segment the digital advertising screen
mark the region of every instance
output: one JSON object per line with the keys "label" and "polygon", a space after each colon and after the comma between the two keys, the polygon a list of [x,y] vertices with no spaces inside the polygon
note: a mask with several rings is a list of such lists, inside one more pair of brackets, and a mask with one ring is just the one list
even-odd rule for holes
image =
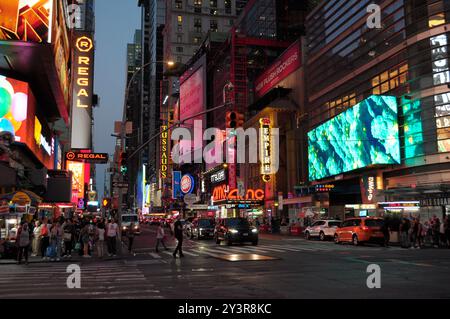
{"label": "digital advertising screen", "polygon": [[42,163],[46,167],[50,169],[54,168],[54,155],[55,141],[45,121],[40,118],[37,114],[37,110],[36,101],[29,87],[28,83],[5,77],[0,75],[0,132],[6,131],[11,133],[14,137],[15,142],[25,144],[35,155]]}
{"label": "digital advertising screen", "polygon": [[51,42],[51,28],[53,9],[53,0],[9,0],[0,2],[0,40],[16,40],[30,42],[40,43],[44,42],[49,43]]}
{"label": "digital advertising screen", "polygon": [[309,177],[310,181],[317,180],[373,165],[381,164],[401,164],[398,121],[398,108],[396,96],[378,96],[374,95],[312,130],[308,134]]}

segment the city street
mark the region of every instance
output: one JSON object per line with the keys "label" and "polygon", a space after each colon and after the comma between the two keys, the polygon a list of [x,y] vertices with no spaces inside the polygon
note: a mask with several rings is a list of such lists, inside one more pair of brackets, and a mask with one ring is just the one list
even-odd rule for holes
{"label": "city street", "polygon": [[[208,299],[227,298],[232,299],[293,298],[450,298],[450,249],[403,249],[399,247],[385,248],[373,245],[355,247],[351,245],[337,245],[332,242],[307,241],[302,238],[261,234],[260,245],[255,247],[250,245],[217,246],[213,240],[185,240],[184,259],[174,259],[170,252],[162,251],[156,253],[154,249],[155,227],[144,227],[142,235],[136,238],[136,256],[126,255],[120,258],[101,261],[96,258],[75,262],[81,266],[81,289],[68,289],[66,285],[68,262],[54,263],[32,263],[28,266],[8,264],[0,265],[0,298],[142,298],[155,299],[178,298]],[[366,271],[369,264],[378,264],[381,268],[381,289],[369,289],[365,283],[369,275]],[[272,257],[272,260],[239,261],[249,255],[254,258],[260,256]],[[176,242],[169,240],[169,246],[172,251]],[[224,260],[231,257],[233,261]]]}

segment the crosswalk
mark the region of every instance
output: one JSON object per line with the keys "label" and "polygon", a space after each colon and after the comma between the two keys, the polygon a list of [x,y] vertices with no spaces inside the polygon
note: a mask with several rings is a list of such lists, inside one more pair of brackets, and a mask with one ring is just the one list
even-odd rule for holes
{"label": "crosswalk", "polygon": [[66,271],[69,264],[31,264],[27,266],[5,265],[1,267],[0,286],[0,299],[13,299],[17,298],[30,299],[40,298],[51,299],[91,298],[102,299],[128,298],[163,299],[160,291],[155,285],[148,281],[137,265],[132,263],[126,264],[122,261],[114,261],[105,263],[88,263],[80,265],[80,289],[70,289],[67,284],[68,278],[74,273]]}
{"label": "crosswalk", "polygon": [[[270,256],[283,257],[283,255],[291,255],[297,253],[323,253],[346,252],[381,251],[386,250],[386,248],[380,247],[355,247],[351,245],[336,245],[333,243],[322,243],[322,242],[302,244],[292,243],[266,244],[261,244],[256,246],[248,245],[234,245],[230,246],[222,245],[216,245],[210,242],[192,242],[183,249],[183,254],[192,257],[209,257],[220,258],[225,255],[246,254],[261,254]],[[141,250],[138,254],[148,256],[149,258],[162,259],[172,257],[172,253],[175,247],[169,247],[169,251],[161,251],[158,253],[145,249]],[[393,247],[388,251],[401,250],[401,248]]]}

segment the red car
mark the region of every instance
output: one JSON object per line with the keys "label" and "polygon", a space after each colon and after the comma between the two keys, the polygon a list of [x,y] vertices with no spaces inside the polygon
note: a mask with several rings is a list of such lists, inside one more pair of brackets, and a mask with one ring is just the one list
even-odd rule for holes
{"label": "red car", "polygon": [[365,242],[375,242],[380,244],[384,244],[384,235],[382,231],[382,227],[384,222],[382,218],[370,217],[364,218],[353,218],[345,220],[339,228],[338,227],[334,236],[334,241],[338,244],[342,242],[350,242],[356,245]]}

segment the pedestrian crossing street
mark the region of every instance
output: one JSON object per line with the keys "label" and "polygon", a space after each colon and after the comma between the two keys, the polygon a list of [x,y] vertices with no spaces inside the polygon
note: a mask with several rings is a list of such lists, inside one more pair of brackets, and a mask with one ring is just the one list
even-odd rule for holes
{"label": "pedestrian crossing street", "polygon": [[[325,253],[348,252],[377,251],[388,251],[402,250],[398,247],[383,248],[385,247],[372,247],[345,245],[336,245],[331,242],[309,242],[301,244],[297,243],[262,244],[255,246],[234,244],[231,246],[221,245],[217,245],[212,242],[193,241],[189,241],[187,246],[183,247],[183,255],[191,257],[207,257],[220,258],[225,255],[236,254],[261,254],[269,256],[283,257],[285,255],[296,253]],[[165,259],[169,257],[173,258],[172,253],[175,247],[169,247],[169,251],[160,250],[159,254],[150,249],[143,249],[137,252],[138,255],[146,255],[150,258],[157,259]]]}
{"label": "pedestrian crossing street", "polygon": [[80,289],[70,289],[67,285],[68,277],[74,274],[67,271],[68,263],[52,264],[48,263],[38,264],[31,264],[27,266],[7,265],[0,266],[0,299],[34,299],[38,298],[49,299],[68,299],[79,298],[88,299],[92,298],[99,299],[163,299],[159,289],[147,279],[139,269],[138,263],[127,263],[121,260],[104,262],[86,263],[80,264]]}

